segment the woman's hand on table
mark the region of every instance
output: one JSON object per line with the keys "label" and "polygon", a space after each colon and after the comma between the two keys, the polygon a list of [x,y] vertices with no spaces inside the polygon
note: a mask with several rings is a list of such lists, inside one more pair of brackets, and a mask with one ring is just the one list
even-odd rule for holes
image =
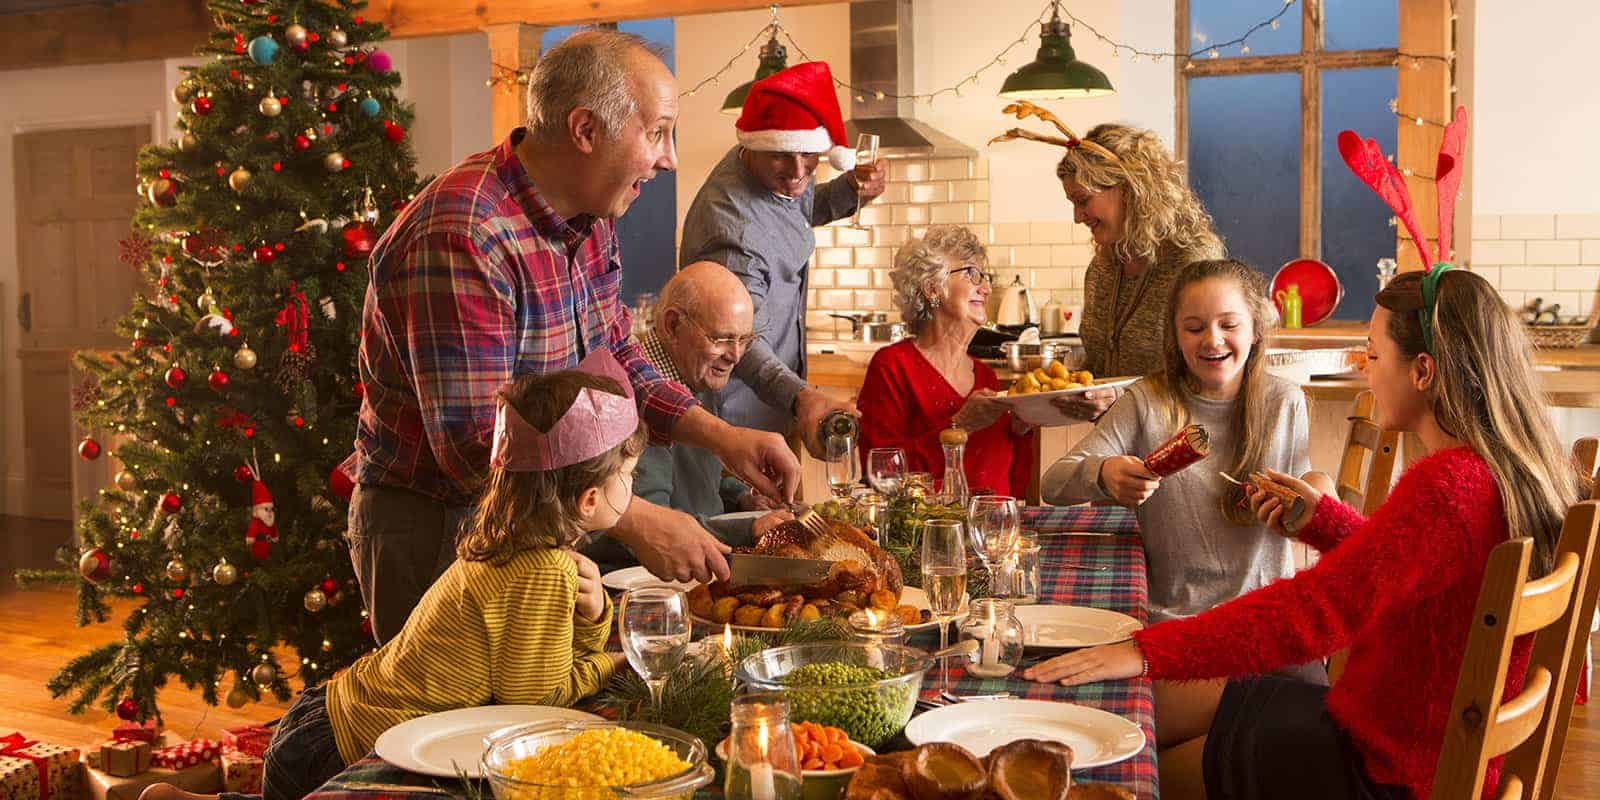
{"label": "woman's hand on table", "polygon": [[604,614],[606,603],[606,595],[596,563],[582,554],[575,551],[563,551],[575,564],[577,571],[577,591],[574,610],[575,622],[592,624]]}
{"label": "woman's hand on table", "polygon": [[1288,511],[1281,499],[1250,484],[1243,487],[1247,501],[1253,513],[1274,532],[1287,538],[1296,538],[1297,534],[1310,520],[1324,494],[1312,482],[1325,485],[1331,482],[1324,473],[1308,472],[1304,480],[1273,470],[1264,470],[1267,477],[1280,484],[1289,488],[1304,499],[1304,510],[1298,519],[1288,520],[1284,518]]}
{"label": "woman's hand on table", "polygon": [[758,540],[781,523],[795,518],[793,514],[786,510],[777,510],[756,519],[752,525],[752,536]]}
{"label": "woman's hand on table", "polygon": [[1055,398],[1050,401],[1057,409],[1068,416],[1087,421],[1095,421],[1116,401],[1117,393],[1116,389],[1096,389],[1078,394]]}
{"label": "woman's hand on table", "polygon": [[1131,641],[1089,648],[1054,657],[1024,670],[1023,678],[1039,682],[1058,682],[1065,687],[1100,681],[1134,678],[1144,673],[1144,659],[1136,642]]}
{"label": "woman's hand on table", "polygon": [[1010,409],[1005,404],[998,401],[994,390],[980,389],[970,393],[963,405],[952,418],[952,425],[970,432],[981,430],[988,427],[1001,418]]}
{"label": "woman's hand on table", "polygon": [[1101,488],[1117,502],[1129,508],[1135,508],[1147,500],[1160,488],[1160,478],[1150,472],[1141,459],[1132,456],[1120,455],[1107,458],[1101,463],[1099,478]]}

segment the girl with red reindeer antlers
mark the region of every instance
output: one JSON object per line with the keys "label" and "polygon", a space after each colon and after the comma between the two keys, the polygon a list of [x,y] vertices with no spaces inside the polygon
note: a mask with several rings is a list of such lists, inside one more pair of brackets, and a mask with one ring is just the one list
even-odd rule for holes
{"label": "girl with red reindeer antlers", "polygon": [[[1511,536],[1532,535],[1540,571],[1548,569],[1566,509],[1583,493],[1582,480],[1565,458],[1536,392],[1531,351],[1520,323],[1485,279],[1442,261],[1450,251],[1450,224],[1466,128],[1465,110],[1458,110],[1438,158],[1439,259],[1431,259],[1402,177],[1373,143],[1345,130],[1338,139],[1346,163],[1400,216],[1430,271],[1402,274],[1379,293],[1369,329],[1367,378],[1377,397],[1376,422],[1384,428],[1416,433],[1429,453],[1406,472],[1371,519],[1288,474],[1269,473],[1305,499],[1303,519],[1286,520],[1284,504],[1258,491],[1250,499],[1253,510],[1276,531],[1290,530],[1323,554],[1313,567],[1191,618],[1152,625],[1124,644],[1088,649],[1047,661],[1027,671],[1029,679],[1075,684],[1147,674],[1161,680],[1184,681],[1157,710],[1158,738],[1183,742],[1161,752],[1163,797],[1235,798],[1302,797],[1427,798],[1488,554]],[[1346,671],[1332,689],[1261,674],[1343,649],[1350,649]],[[1521,688],[1531,642],[1525,636],[1516,645],[1507,679],[1507,696]],[[1486,775],[1486,796],[1498,785],[1498,759]]]}

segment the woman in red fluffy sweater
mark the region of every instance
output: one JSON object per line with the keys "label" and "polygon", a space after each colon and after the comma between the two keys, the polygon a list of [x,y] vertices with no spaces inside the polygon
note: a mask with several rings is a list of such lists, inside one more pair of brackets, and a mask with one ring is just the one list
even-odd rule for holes
{"label": "woman in red fluffy sweater", "polygon": [[[1255,491],[1250,504],[1274,529],[1314,546],[1323,554],[1315,566],[1194,617],[1153,625],[1126,643],[1078,651],[1032,667],[1026,677],[1069,685],[1150,674],[1156,681],[1163,798],[1427,798],[1487,558],[1491,548],[1513,536],[1534,537],[1536,572],[1548,571],[1565,512],[1580,496],[1582,480],[1565,459],[1538,392],[1527,336],[1494,289],[1479,275],[1442,266],[1400,276],[1378,295],[1369,330],[1367,374],[1380,427],[1416,433],[1429,453],[1407,471],[1371,519],[1290,475],[1271,474],[1304,496],[1308,513],[1288,521],[1279,502]],[[1332,688],[1262,674],[1349,647],[1345,674]],[[1519,691],[1532,639],[1516,642],[1506,694]],[[1498,762],[1485,780],[1487,790],[1498,785]]]}

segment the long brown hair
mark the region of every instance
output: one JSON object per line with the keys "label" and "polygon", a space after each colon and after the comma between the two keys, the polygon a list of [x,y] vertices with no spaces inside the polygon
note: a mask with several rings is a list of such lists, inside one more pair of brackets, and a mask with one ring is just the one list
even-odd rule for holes
{"label": "long brown hair", "polygon": [[[611,450],[577,464],[546,471],[509,471],[491,467],[486,487],[469,522],[457,540],[457,556],[463,560],[501,562],[526,549],[568,546],[586,537],[579,523],[578,500],[586,489],[602,486],[632,457],[639,455],[645,447],[645,430],[642,425]],[[510,404],[533,428],[547,433],[574,402],[584,387],[623,396],[623,389],[611,378],[571,370],[547,374],[519,376],[496,393],[497,402]]]}
{"label": "long brown hair", "polygon": [[[1554,553],[1567,509],[1588,492],[1557,438],[1538,387],[1530,344],[1522,326],[1496,291],[1482,276],[1465,270],[1450,270],[1438,278],[1431,332],[1437,376],[1428,392],[1436,422],[1446,433],[1467,443],[1488,464],[1500,493],[1511,537],[1529,535],[1535,540],[1535,571],[1542,575],[1553,566]],[[1393,279],[1375,298],[1378,305],[1392,312],[1386,330],[1408,360],[1426,351],[1418,310],[1423,307],[1422,272],[1408,272]]]}
{"label": "long brown hair", "polygon": [[[1178,342],[1176,315],[1185,289],[1210,278],[1227,281],[1242,295],[1250,314],[1255,338],[1245,362],[1239,392],[1232,406],[1231,421],[1234,446],[1228,469],[1231,475],[1243,476],[1260,469],[1268,444],[1268,432],[1273,429],[1273,420],[1267,420],[1265,366],[1268,333],[1277,320],[1275,309],[1266,301],[1266,281],[1259,272],[1241,262],[1229,258],[1193,262],[1185,267],[1176,278],[1169,294],[1165,325],[1162,369],[1146,378],[1156,397],[1165,401],[1173,433],[1188,423],[1190,404],[1197,396],[1197,389]],[[1218,500],[1225,519],[1240,525],[1254,524],[1255,519],[1248,509],[1240,507],[1241,488],[1229,485]]]}

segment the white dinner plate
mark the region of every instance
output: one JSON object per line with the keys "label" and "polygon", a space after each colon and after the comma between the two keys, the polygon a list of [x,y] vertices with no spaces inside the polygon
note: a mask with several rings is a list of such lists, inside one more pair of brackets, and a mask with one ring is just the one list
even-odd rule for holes
{"label": "white dinner plate", "polygon": [[905,736],[914,745],[938,741],[959,744],[981,758],[997,747],[1019,739],[1039,739],[1059,741],[1073,750],[1072,768],[1076,770],[1116,763],[1136,755],[1145,746],[1146,738],[1139,726],[1123,717],[1098,709],[1069,703],[1035,700],[997,699],[969,701],[936,708],[913,718],[905,729]]}
{"label": "white dinner plate", "polygon": [[1014,395],[1007,394],[995,396],[996,400],[1010,407],[1014,414],[1025,422],[1039,426],[1067,425],[1082,422],[1079,418],[1068,416],[1052,403],[1052,399],[1082,394],[1091,390],[1112,389],[1128,386],[1138,381],[1139,377],[1097,379],[1092,385],[1065,389]]}
{"label": "white dinner plate", "polygon": [[[926,593],[921,588],[907,586],[902,589],[900,604],[911,605],[923,611],[929,608]],[[937,621],[930,621],[905,627],[906,631],[911,633],[936,629]],[[732,630],[739,632],[753,633],[770,632],[776,629],[751,626],[731,625]],[[708,619],[691,613],[691,619],[696,623],[706,627],[719,629],[723,626]],[[958,621],[965,618],[968,613],[968,603],[963,603],[961,610],[953,620]]]}
{"label": "white dinner plate", "polygon": [[1013,608],[1025,631],[1024,644],[1028,647],[1055,648],[1081,648],[1123,641],[1144,626],[1131,616],[1108,610],[1078,606],[1056,605],[1024,605]]}
{"label": "white dinner plate", "polygon": [[601,577],[602,585],[614,591],[624,591],[636,588],[661,586],[686,592],[698,585],[697,582],[680,582],[664,580],[656,577],[643,566],[634,566],[606,573]]}
{"label": "white dinner plate", "polygon": [[387,762],[412,772],[455,779],[457,766],[469,776],[481,779],[481,759],[485,750],[485,737],[508,726],[547,721],[585,721],[602,720],[599,716],[568,708],[533,705],[494,705],[451,710],[409,720],[392,727],[379,736],[375,744],[376,753]]}
{"label": "white dinner plate", "polygon": [[736,521],[749,521],[754,520],[771,513],[771,510],[755,510],[753,511],[744,511],[732,512],[711,516],[706,518],[708,522],[721,521],[735,522]]}

